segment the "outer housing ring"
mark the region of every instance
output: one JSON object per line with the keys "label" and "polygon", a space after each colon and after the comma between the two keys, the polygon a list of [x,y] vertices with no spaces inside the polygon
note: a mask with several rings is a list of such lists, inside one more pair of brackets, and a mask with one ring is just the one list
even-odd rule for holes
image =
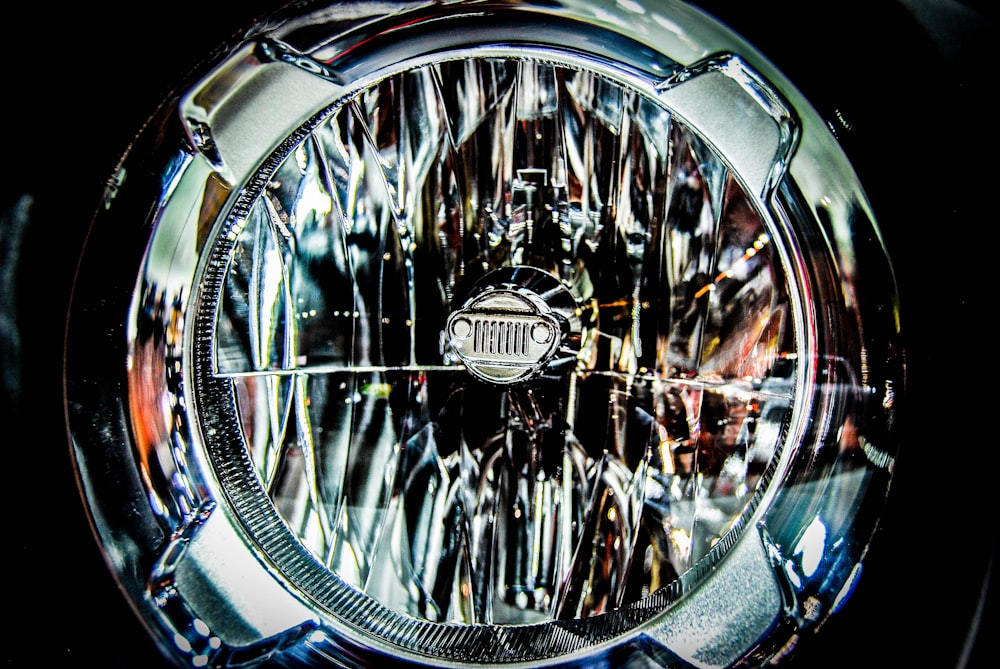
{"label": "outer housing ring", "polygon": [[[164,133],[142,136],[121,165],[122,182],[109,192],[108,209],[99,213],[81,267],[67,346],[67,398],[76,459],[99,538],[120,580],[168,655],[220,662],[242,657],[262,659],[280,651],[310,662],[324,654],[357,665],[400,650],[315,611],[276,574],[273,557],[263,560],[245,529],[246,516],[230,511],[239,495],[225,485],[225,464],[203,451],[215,423],[190,394],[206,375],[191,367],[190,352],[204,334],[192,309],[201,276],[213,273],[206,245],[233,200],[257,187],[247,181],[281,138],[300,126],[332,96],[327,89],[308,99],[300,95],[266,119],[246,116],[243,95],[297,87],[299,75],[277,62],[257,62],[253,50],[237,49],[175,107],[166,107],[155,120]],[[687,5],[667,3],[683,35],[700,37],[700,51],[656,21],[619,12],[596,17],[593,8],[570,5],[559,9],[560,18],[598,34],[620,23],[649,43],[673,44],[662,81],[690,79],[698,71],[724,72],[730,53],[769,83],[755,92],[779,91],[795,111],[800,137],[787,166],[790,179],[779,180],[785,159],[769,160],[766,169],[745,169],[763,196],[774,194],[773,216],[797,229],[789,248],[831,250],[822,260],[797,251],[790,260],[819,302],[832,301],[838,309],[804,315],[814,356],[798,383],[805,410],[793,421],[794,447],[787,449],[775,479],[752,516],[755,531],[744,533],[720,563],[688,577],[694,586],[640,633],[615,636],[599,648],[551,660],[572,665],[584,654],[600,651],[617,663],[636,653],[667,666],[727,666],[740,661],[763,661],[782,651],[799,633],[815,628],[851,590],[876,521],[875,514],[887,487],[895,447],[893,402],[903,383],[896,343],[896,296],[866,200],[832,137],[794,90],[753,49]],[[313,19],[278,21],[262,36],[320,56],[335,43],[305,49],[298,37],[316,26]],[[838,454],[844,413],[863,422],[862,460]],[[135,238],[110,284],[106,284],[106,254],[122,260],[120,248],[106,240],[124,228]],[[824,527],[822,569],[802,569],[805,551],[817,526]],[[140,297],[147,288],[167,288],[171,308],[148,311]],[[693,105],[687,118],[694,127],[712,126],[712,110]],[[96,340],[73,323],[81,318],[104,324]],[[439,36],[413,27],[416,44],[440,45]],[[354,36],[392,34],[362,20]],[[855,256],[865,257],[866,282],[854,284]],[[249,120],[265,140],[253,147],[244,141]],[[839,489],[853,504],[831,504],[829,489]],[[766,575],[771,583],[746,589],[746,580]],[[854,246],[874,243],[877,260]],[[843,403],[845,395],[861,399],[860,411]],[[403,25],[413,16],[403,13],[388,20]],[[520,18],[523,7],[496,9]],[[744,608],[730,607],[732,594],[738,593]],[[433,7],[430,12],[461,13],[462,9]],[[729,160],[754,159],[721,151]],[[523,657],[504,656],[497,661],[518,662]],[[137,184],[143,172],[155,178]],[[758,108],[773,110],[774,99]],[[138,517],[122,510],[142,509]]]}

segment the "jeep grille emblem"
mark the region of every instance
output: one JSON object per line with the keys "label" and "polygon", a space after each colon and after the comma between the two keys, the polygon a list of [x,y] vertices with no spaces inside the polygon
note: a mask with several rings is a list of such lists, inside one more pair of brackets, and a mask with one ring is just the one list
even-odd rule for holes
{"label": "jeep grille emblem", "polygon": [[563,338],[562,318],[550,309],[540,296],[526,288],[507,285],[490,288],[472,298],[460,309],[451,314],[446,325],[447,337],[453,351],[465,364],[468,370],[481,379],[495,383],[508,384],[528,378],[540,372],[557,351]]}

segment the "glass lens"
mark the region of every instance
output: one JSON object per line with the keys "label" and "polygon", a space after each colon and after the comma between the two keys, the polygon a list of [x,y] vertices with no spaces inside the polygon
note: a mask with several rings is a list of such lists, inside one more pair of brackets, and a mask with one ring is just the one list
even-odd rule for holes
{"label": "glass lens", "polygon": [[688,572],[740,523],[770,462],[791,404],[795,346],[785,274],[766,222],[721,158],[693,131],[652,98],[597,73],[531,59],[483,57],[418,66],[381,80],[335,108],[280,160],[246,213],[230,223],[214,314],[213,375],[232,384],[231,400],[257,481],[295,541],[337,579],[396,613],[430,622],[506,625],[592,617],[642,601]]}

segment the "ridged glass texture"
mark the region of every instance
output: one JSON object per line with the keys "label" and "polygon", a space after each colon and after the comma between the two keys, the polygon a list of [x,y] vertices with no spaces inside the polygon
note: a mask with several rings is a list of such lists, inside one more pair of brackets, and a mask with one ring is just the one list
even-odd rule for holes
{"label": "ridged glass texture", "polygon": [[[716,154],[655,100],[599,75],[525,59],[469,58],[413,69],[381,81],[333,110],[281,163],[239,229],[218,312],[216,372],[232,379],[246,442],[262,485],[293,535],[339,578],[397,612],[429,621],[506,624],[589,617],[633,602],[670,583],[698,562],[737,523],[772,457],[791,401],[795,354],[784,271],[758,210]],[[552,364],[526,382],[501,386],[479,381],[465,370],[444,336],[446,318],[500,269],[534,267],[555,276],[574,296],[581,325],[570,364]]]}

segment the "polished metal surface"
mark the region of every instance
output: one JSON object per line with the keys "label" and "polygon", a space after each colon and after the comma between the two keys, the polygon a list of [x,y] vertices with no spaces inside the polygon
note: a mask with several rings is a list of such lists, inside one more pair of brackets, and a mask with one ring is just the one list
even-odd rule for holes
{"label": "polished metal surface", "polygon": [[[868,203],[842,151],[795,89],[745,42],[686,2],[651,3],[355,3],[291,10],[251,32],[165,112],[180,131],[146,138],[124,160],[83,259],[70,325],[126,323],[97,356],[86,338],[70,337],[67,349],[67,406],[81,483],[110,562],[167,655],[196,667],[268,660],[367,667],[391,656],[416,666],[461,664],[711,666],[765,663],[822,623],[851,591],[890,479],[896,448],[894,404],[903,384],[895,287]],[[124,281],[108,286],[99,272],[109,253],[125,258]],[[137,230],[126,249],[108,240],[121,225]],[[89,473],[111,466],[122,472],[123,487]],[[860,263],[878,282],[855,280]]]}
{"label": "polished metal surface", "polygon": [[[525,264],[513,268],[495,270],[483,276],[472,289],[473,294],[464,305],[449,314],[445,327],[445,359],[463,363],[469,372],[488,382],[507,384],[518,382],[541,373],[552,363],[564,366],[571,365],[579,350],[582,332],[580,319],[587,307],[573,296],[569,288],[547,272]],[[553,362],[553,357],[563,348],[562,354]]]}

